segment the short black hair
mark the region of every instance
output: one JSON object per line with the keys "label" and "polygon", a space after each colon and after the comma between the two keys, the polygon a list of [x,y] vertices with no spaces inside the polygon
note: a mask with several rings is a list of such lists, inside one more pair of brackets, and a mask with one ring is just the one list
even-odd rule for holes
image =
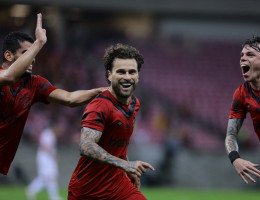
{"label": "short black hair", "polygon": [[113,45],[106,49],[105,48],[105,53],[103,59],[106,72],[106,78],[109,84],[110,82],[108,79],[108,71],[111,71],[113,62],[116,58],[125,59],[135,59],[137,63],[138,67],[138,72],[140,71],[143,63],[144,63],[144,59],[143,57],[137,49],[129,45],[119,43],[114,45]]}
{"label": "short black hair", "polygon": [[247,39],[243,45],[243,47],[247,45],[259,52],[260,52],[260,44],[259,46],[260,42],[260,36],[255,35],[254,34],[251,38]]}
{"label": "short black hair", "polygon": [[13,53],[13,54],[21,47],[20,44],[22,42],[27,41],[33,44],[34,40],[31,36],[27,34],[22,32],[17,31],[15,32],[11,32],[5,36],[5,37],[3,41],[2,56],[3,63],[4,62],[7,60],[4,58],[4,54],[7,50]]}

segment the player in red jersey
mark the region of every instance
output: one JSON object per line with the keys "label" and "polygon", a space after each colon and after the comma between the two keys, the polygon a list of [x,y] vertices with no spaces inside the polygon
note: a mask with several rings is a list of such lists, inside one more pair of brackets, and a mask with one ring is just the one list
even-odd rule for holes
{"label": "player in red jersey", "polygon": [[69,106],[74,106],[86,104],[105,88],[101,88],[90,90],[85,90],[70,92],[54,87],[49,81],[42,77],[37,75],[32,75],[32,66],[36,55],[47,41],[46,30],[42,28],[42,14],[37,14],[37,23],[35,32],[36,40],[34,41],[29,35],[19,32],[13,32],[8,34],[5,38],[3,44],[3,63],[0,69],[0,173],[7,175],[11,164],[13,160],[19,144],[27,118],[31,107],[34,103],[39,102],[47,103],[52,102]]}
{"label": "player in red jersey", "polygon": [[249,112],[253,121],[254,129],[259,139],[260,139],[260,37],[255,37],[255,36],[251,39],[249,39],[244,43],[240,58],[240,64],[245,83],[239,86],[234,92],[232,105],[230,111],[226,137],[225,142],[225,147],[231,162],[237,172],[243,180],[247,183],[250,181],[253,182],[257,182],[253,176],[260,178],[260,170],[257,168],[258,164],[253,163],[247,160],[241,158],[238,151],[239,149],[237,141],[237,137],[240,129],[246,116],[247,112]]}
{"label": "player in red jersey", "polygon": [[68,195],[68,200],[144,200],[145,198],[139,190],[140,186],[140,176],[148,169],[155,170],[150,164],[142,161],[127,161],[127,149],[134,126],[135,118],[140,106],[139,100],[132,94],[136,87],[139,81],[139,72],[143,63],[143,58],[139,51],[129,45],[118,44],[106,49],[104,59],[107,79],[110,85],[109,89],[103,92],[99,95],[91,102],[87,106],[83,114],[82,123],[80,147],[81,156],[76,168],[73,173],[69,184]]}

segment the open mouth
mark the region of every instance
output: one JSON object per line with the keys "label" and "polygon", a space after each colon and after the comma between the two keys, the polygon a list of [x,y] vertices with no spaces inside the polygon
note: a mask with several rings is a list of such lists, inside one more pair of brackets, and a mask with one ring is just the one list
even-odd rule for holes
{"label": "open mouth", "polygon": [[246,74],[250,69],[251,68],[247,65],[242,65],[244,66],[241,66],[243,74]]}
{"label": "open mouth", "polygon": [[121,84],[123,88],[127,88],[131,87],[132,84],[130,83],[123,83]]}

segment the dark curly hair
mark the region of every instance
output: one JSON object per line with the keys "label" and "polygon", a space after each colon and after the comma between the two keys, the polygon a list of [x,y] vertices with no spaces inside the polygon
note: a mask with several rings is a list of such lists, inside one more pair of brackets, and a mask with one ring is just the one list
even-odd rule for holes
{"label": "dark curly hair", "polygon": [[5,36],[4,40],[3,40],[2,57],[3,62],[7,61],[6,60],[4,57],[4,54],[7,50],[13,53],[13,54],[21,47],[20,44],[22,42],[27,41],[33,44],[34,40],[31,36],[27,34],[22,32],[16,31],[17,32],[12,32]]}
{"label": "dark curly hair", "polygon": [[247,39],[243,45],[243,47],[247,45],[259,52],[260,52],[260,36],[253,35],[252,38]]}
{"label": "dark curly hair", "polygon": [[110,82],[108,79],[108,71],[111,71],[113,66],[113,62],[116,58],[125,59],[135,59],[137,63],[138,67],[138,72],[140,71],[143,63],[144,63],[144,59],[143,57],[137,49],[131,46],[123,44],[118,43],[118,44],[110,46],[110,47],[105,50],[105,53],[103,58],[104,62],[105,69],[106,71],[105,75],[108,82],[109,84]]}

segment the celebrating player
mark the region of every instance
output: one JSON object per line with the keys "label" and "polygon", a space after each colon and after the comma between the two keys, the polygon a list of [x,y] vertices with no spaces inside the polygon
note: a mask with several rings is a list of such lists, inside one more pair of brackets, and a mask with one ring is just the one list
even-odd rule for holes
{"label": "celebrating player", "polygon": [[137,49],[127,45],[118,44],[107,49],[104,56],[104,60],[107,79],[110,85],[109,90],[104,91],[88,104],[84,112],[82,120],[81,138],[80,145],[81,156],[69,183],[68,198],[70,200],[86,199],[91,200],[97,199],[132,200],[144,200],[145,198],[139,190],[140,184],[140,177],[148,169],[155,170],[150,164],[142,161],[127,161],[127,147],[129,143],[131,135],[133,131],[135,118],[140,106],[140,102],[136,97],[132,95],[139,81],[139,72],[143,63],[143,58]]}
{"label": "celebrating player", "polygon": [[246,116],[247,112],[249,112],[253,121],[254,129],[259,139],[260,139],[260,77],[260,37],[255,37],[249,39],[244,43],[240,59],[240,64],[245,83],[239,86],[235,91],[233,96],[233,100],[230,112],[225,143],[226,150],[228,154],[229,158],[235,169],[242,179],[247,183],[250,181],[252,182],[256,182],[254,176],[260,178],[260,170],[257,168],[258,164],[253,163],[247,160],[241,158],[238,151],[239,149],[237,141],[237,137],[240,129]]}
{"label": "celebrating player", "polygon": [[11,164],[13,160],[19,144],[27,118],[32,104],[39,102],[47,103],[52,102],[68,106],[77,106],[87,103],[98,94],[106,88],[101,88],[89,90],[85,90],[70,92],[54,87],[49,81],[42,77],[37,75],[32,75],[32,68],[35,57],[47,40],[46,34],[46,30],[42,28],[42,14],[37,14],[37,23],[35,33],[36,40],[35,41],[27,34],[19,32],[13,32],[8,34],[5,38],[3,44],[3,62],[2,67],[0,70],[0,173],[7,175]]}

